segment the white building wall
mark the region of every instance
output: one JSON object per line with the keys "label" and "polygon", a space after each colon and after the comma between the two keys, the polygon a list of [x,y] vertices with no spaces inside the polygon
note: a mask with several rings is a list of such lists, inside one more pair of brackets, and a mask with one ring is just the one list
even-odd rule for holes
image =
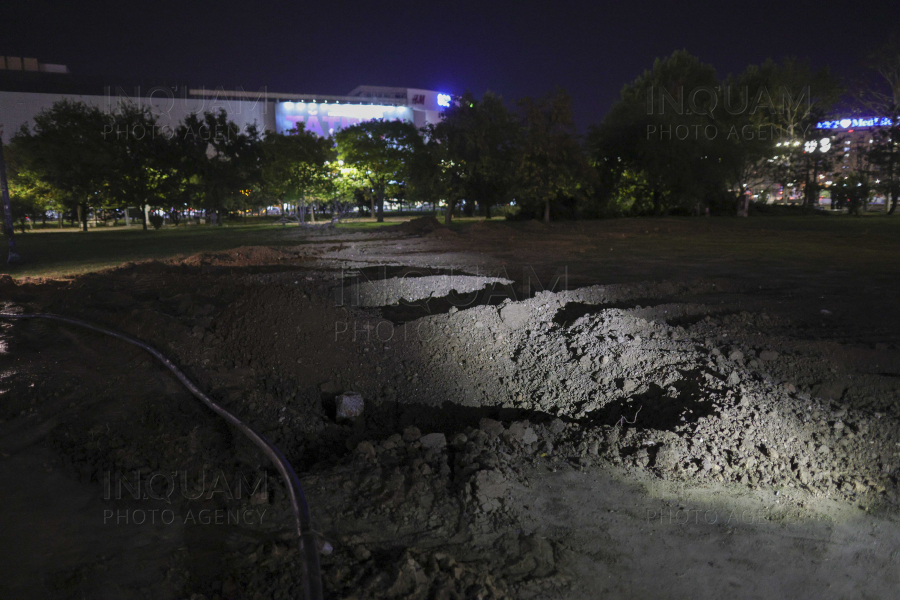
{"label": "white building wall", "polygon": [[98,107],[105,112],[114,111],[119,104],[128,101],[148,106],[157,118],[162,131],[173,130],[190,114],[201,114],[205,112],[217,112],[220,108],[225,110],[229,118],[242,129],[254,123],[262,130],[275,130],[275,114],[274,103],[267,101],[227,100],[212,98],[177,98],[161,95],[151,98],[132,98],[117,96],[59,94],[0,91],[0,126],[4,143],[8,142],[24,123],[33,127],[33,117],[42,110],[48,109],[57,101],[68,100]]}

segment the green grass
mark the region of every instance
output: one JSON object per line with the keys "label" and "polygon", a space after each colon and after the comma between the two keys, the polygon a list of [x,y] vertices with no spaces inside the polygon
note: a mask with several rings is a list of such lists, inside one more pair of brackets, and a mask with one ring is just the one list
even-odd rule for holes
{"label": "green grass", "polygon": [[282,245],[299,243],[295,227],[268,224],[264,225],[210,226],[183,226],[145,231],[140,227],[91,229],[87,233],[70,230],[37,232],[16,235],[16,242],[24,263],[13,268],[3,262],[0,266],[0,273],[7,273],[15,277],[34,276],[66,276],[112,267],[126,262],[153,259],[163,259],[209,251],[219,251],[246,245]]}
{"label": "green grass", "polygon": [[[814,268],[851,268],[866,271],[896,271],[900,262],[900,219],[868,214],[862,217],[834,216],[810,216],[731,218],[642,218],[553,223],[547,232],[554,238],[570,239],[572,248],[583,249],[582,257],[607,255],[610,260],[697,261],[704,263],[807,266]],[[25,263],[14,268],[0,261],[0,272],[16,277],[37,276],[59,277],[94,271],[133,261],[164,259],[210,251],[221,251],[243,246],[266,245],[295,245],[305,242],[296,226],[276,224],[272,221],[257,220],[253,223],[229,224],[223,227],[204,225],[168,227],[158,231],[144,231],[139,227],[97,228],[84,233],[70,229],[37,231],[15,236]],[[338,230],[367,231],[409,220],[410,216],[398,217],[390,215],[383,224],[370,219],[355,219],[339,224]],[[514,243],[510,250],[527,249],[545,251],[529,242],[531,224],[497,219],[487,222],[488,227],[499,226],[522,230],[521,242]],[[454,219],[453,229],[462,232],[480,218]],[[538,234],[534,242],[545,238]]]}
{"label": "green grass", "polygon": [[[17,229],[16,241],[23,263],[13,268],[4,261],[0,262],[0,274],[9,274],[16,278],[40,276],[54,277],[75,275],[117,266],[127,262],[154,259],[166,259],[203,252],[226,250],[243,246],[266,245],[294,245],[304,242],[295,224],[277,225],[274,217],[264,218],[247,218],[236,224],[229,223],[221,227],[209,225],[168,226],[160,230],[143,231],[140,226],[91,228],[86,234],[76,228],[67,227],[61,230],[56,227],[37,228],[22,235]],[[339,230],[366,231],[410,220],[411,216],[399,217],[390,216],[381,224],[370,218],[349,219],[337,226]]]}

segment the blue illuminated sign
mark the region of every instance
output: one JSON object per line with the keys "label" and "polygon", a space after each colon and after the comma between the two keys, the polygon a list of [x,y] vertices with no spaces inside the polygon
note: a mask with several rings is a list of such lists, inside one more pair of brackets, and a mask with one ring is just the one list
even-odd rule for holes
{"label": "blue illuminated sign", "polygon": [[437,94],[437,102],[438,106],[445,107],[450,107],[451,97],[449,94]]}
{"label": "blue illuminated sign", "polygon": [[880,118],[876,117],[870,118],[847,118],[839,120],[827,121],[819,122],[816,127],[819,129],[840,129],[857,128],[880,127],[888,127],[892,126],[892,119],[885,117]]}

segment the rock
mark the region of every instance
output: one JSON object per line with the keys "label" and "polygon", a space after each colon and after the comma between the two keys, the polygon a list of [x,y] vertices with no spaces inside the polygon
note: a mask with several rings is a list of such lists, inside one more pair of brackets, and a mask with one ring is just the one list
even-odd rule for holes
{"label": "rock", "polygon": [[442,433],[433,433],[422,436],[419,441],[423,448],[432,449],[443,449],[447,444],[445,435]]}
{"label": "rock", "polygon": [[778,352],[771,350],[764,350],[759,353],[759,359],[764,362],[776,360],[779,356]]}
{"label": "rock", "polygon": [[681,457],[681,450],[671,444],[663,444],[658,450],[655,459],[654,466],[663,471],[669,471],[674,469],[680,461]]}
{"label": "rock", "polygon": [[741,380],[740,374],[735,370],[731,372],[731,373],[728,379],[728,385],[735,386],[739,384]]}
{"label": "rock", "polygon": [[419,440],[421,437],[421,433],[419,429],[415,426],[411,426],[404,429],[403,434],[403,442],[410,443]]}
{"label": "rock", "polygon": [[641,467],[646,467],[649,463],[649,454],[646,448],[641,448],[635,453],[633,457],[635,465]]}
{"label": "rock", "polygon": [[359,417],[363,414],[364,406],[364,402],[362,396],[356,392],[347,392],[338,396],[336,400],[336,420],[342,420],[353,419]]}
{"label": "rock", "polygon": [[500,316],[503,323],[512,330],[521,330],[527,322],[529,317],[528,309],[523,305],[516,303],[512,303],[503,307],[500,311]]}
{"label": "rock", "polygon": [[382,449],[387,451],[392,450],[396,448],[402,444],[402,437],[398,434],[393,434],[386,439],[382,441],[380,445]]}
{"label": "rock", "polygon": [[814,387],[812,393],[813,395],[826,400],[837,400],[842,397],[846,388],[845,384],[839,381],[831,381],[829,382],[823,382]]}
{"label": "rock", "polygon": [[532,444],[538,440],[538,437],[532,428],[525,422],[515,422],[510,425],[508,430],[504,433],[503,437],[508,441],[524,445]]}
{"label": "rock", "polygon": [[359,545],[354,548],[353,554],[355,558],[360,561],[368,560],[371,556],[371,552],[363,545]]}
{"label": "rock", "polygon": [[319,385],[320,391],[323,395],[332,396],[336,395],[341,391],[340,387],[338,383],[332,380],[329,380]]}
{"label": "rock", "polygon": [[729,360],[740,363],[744,361],[744,355],[742,351],[738,350],[733,350],[729,355]]}
{"label": "rock", "polygon": [[523,539],[520,545],[521,554],[510,561],[508,565],[504,570],[505,575],[515,581],[528,577],[541,578],[552,575],[555,570],[555,562],[552,544],[547,540],[534,535]]}
{"label": "rock", "polygon": [[463,433],[459,433],[454,435],[450,443],[454,448],[463,448],[468,441],[468,437]]}
{"label": "rock", "polygon": [[505,495],[509,485],[500,471],[493,469],[476,472],[474,480],[476,498],[482,510],[489,512],[500,507],[499,499]]}
{"label": "rock", "polygon": [[373,444],[369,441],[361,441],[357,446],[356,451],[360,454],[368,458],[374,458],[376,454],[375,448]]}
{"label": "rock", "polygon": [[488,418],[482,418],[479,424],[479,429],[492,437],[498,437],[505,429],[501,422]]}

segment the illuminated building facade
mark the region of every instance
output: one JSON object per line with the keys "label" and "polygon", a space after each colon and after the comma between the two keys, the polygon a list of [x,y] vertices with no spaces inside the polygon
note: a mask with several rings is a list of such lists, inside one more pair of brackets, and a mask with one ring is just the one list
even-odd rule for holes
{"label": "illuminated building facade", "polygon": [[64,65],[42,65],[35,60],[0,56],[0,124],[4,143],[24,124],[31,124],[35,115],[62,100],[81,102],[111,113],[126,101],[148,107],[158,119],[160,135],[171,134],[188,115],[225,110],[229,119],[243,129],[254,123],[261,130],[283,133],[300,126],[325,138],[343,127],[373,119],[400,119],[421,127],[439,122],[442,110],[450,105],[450,94],[425,89],[370,86],[360,86],[343,96],[317,94],[272,92],[265,88],[251,90],[162,85],[119,86],[72,76]]}

